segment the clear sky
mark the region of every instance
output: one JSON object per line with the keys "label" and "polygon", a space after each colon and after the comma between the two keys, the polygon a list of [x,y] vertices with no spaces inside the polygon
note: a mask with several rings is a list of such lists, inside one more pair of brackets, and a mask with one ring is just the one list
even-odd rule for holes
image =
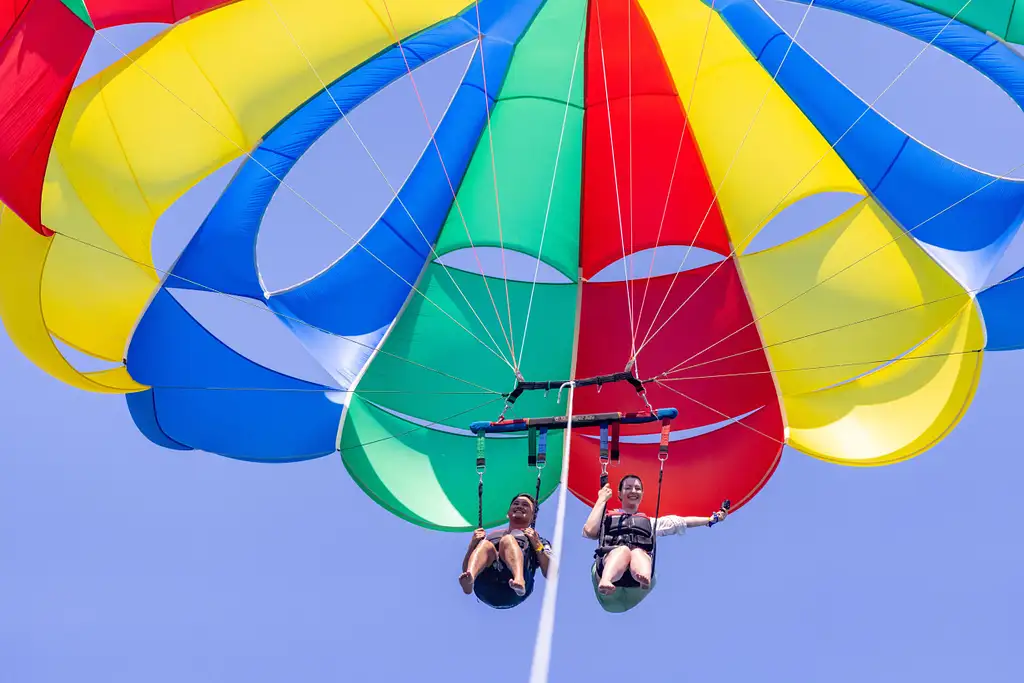
{"label": "clear sky", "polygon": [[[435,533],[402,522],[368,500],[348,477],[337,456],[279,466],[244,463],[203,453],[160,450],[135,431],[123,400],[71,390],[36,369],[0,334],[0,683],[257,683],[350,681],[520,682],[528,676],[543,587],[519,609],[496,612],[463,595],[455,582],[468,535]],[[730,680],[788,683],[1016,682],[1024,679],[1021,618],[1024,595],[1019,520],[1023,517],[1020,391],[1024,354],[987,354],[975,402],[953,434],[926,454],[896,467],[857,469],[829,465],[788,450],[764,492],[724,524],[660,544],[656,594],[630,613],[609,616],[596,605],[588,576],[593,544],[578,535],[588,510],[570,497],[551,681],[572,682],[624,677],[632,668],[652,681],[695,682]],[[992,84],[930,50],[879,103],[880,109],[925,142],[984,171],[1003,172],[1024,161],[1024,116]],[[807,48],[862,96],[872,100],[922,46],[814,9],[800,35]],[[369,222],[389,193],[350,135],[339,127],[298,166],[289,181],[333,217],[356,211]],[[260,246],[261,267],[282,286],[316,273],[328,248],[344,249],[346,244],[282,198],[271,210]],[[169,265],[225,182],[230,168],[175,206],[162,222],[155,249],[158,265]],[[272,316],[239,312],[233,342],[281,369],[316,374],[312,363],[290,356],[287,335],[270,336]],[[351,120],[396,183],[416,141],[389,135],[378,118],[366,113]],[[377,111],[403,110],[412,92],[397,85]],[[109,36],[126,50],[150,34],[133,28]],[[804,10],[772,3],[767,6],[790,27]],[[427,93],[449,81],[441,69],[416,80]],[[415,122],[418,110],[390,115],[388,131]],[[551,537],[555,498],[541,512],[540,530]],[[782,230],[807,230],[807,215]],[[111,60],[98,48],[89,68]]]}

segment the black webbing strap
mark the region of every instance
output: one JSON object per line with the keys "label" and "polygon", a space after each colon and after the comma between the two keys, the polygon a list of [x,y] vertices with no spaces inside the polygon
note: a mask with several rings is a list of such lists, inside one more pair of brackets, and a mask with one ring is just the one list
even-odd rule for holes
{"label": "black webbing strap", "polygon": [[661,438],[659,446],[659,469],[655,515],[652,525],[653,536],[652,541],[653,545],[651,555],[652,561],[651,576],[650,578],[653,585],[656,561],[657,539],[657,525],[660,512],[660,504],[664,471],[664,466],[668,456],[671,425],[670,420],[664,419],[662,423]]}
{"label": "black webbing strap", "polygon": [[[643,382],[635,377],[632,372],[621,372],[574,380],[571,380],[576,388],[594,385],[600,386],[606,383],[625,381],[632,385],[638,393],[643,394],[645,390]],[[507,405],[513,404],[527,390],[542,390],[546,393],[557,389],[570,382],[570,380],[566,380],[535,382],[529,382],[522,380],[518,380],[515,388],[505,396]]]}
{"label": "black webbing strap", "polygon": [[537,428],[531,426],[528,431],[528,467],[537,467]]}
{"label": "black webbing strap", "polygon": [[613,464],[618,465],[620,460],[620,422],[616,422],[611,425],[611,435],[610,458]]}
{"label": "black webbing strap", "polygon": [[481,432],[477,438],[477,448],[476,469],[479,477],[478,490],[478,524],[477,528],[483,528],[483,519],[482,515],[483,507],[484,475],[486,464],[485,452],[486,448],[485,441],[485,433]]}
{"label": "black webbing strap", "polygon": [[[600,446],[601,476],[601,488],[608,484],[608,477],[607,470],[609,459],[609,444],[608,440],[609,434],[609,426],[607,422],[600,425]],[[619,425],[616,421],[615,425],[616,431]]]}
{"label": "black webbing strap", "polygon": [[547,429],[542,427],[540,428],[531,427],[530,432],[530,465],[537,468],[536,490],[534,499],[537,507],[531,527],[535,529],[537,518],[539,516],[540,496],[543,470],[546,464],[547,436]]}

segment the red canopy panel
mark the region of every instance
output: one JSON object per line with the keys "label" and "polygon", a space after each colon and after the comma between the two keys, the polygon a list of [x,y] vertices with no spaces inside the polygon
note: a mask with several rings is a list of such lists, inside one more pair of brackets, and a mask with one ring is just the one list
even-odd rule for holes
{"label": "red canopy panel", "polygon": [[[783,447],[784,429],[777,391],[734,259],[730,259],[678,274],[673,285],[673,275],[640,281],[640,290],[649,283],[648,300],[640,320],[638,344],[655,319],[654,331],[664,324],[638,356],[637,373],[641,379],[655,377],[698,354],[694,362],[716,361],[664,377],[664,384],[646,384],[647,397],[654,408],[676,407],[681,413],[672,424],[672,430],[703,428],[747,415],[743,420],[671,444],[662,504],[663,514],[709,515],[727,497],[737,508],[758,492],[776,468]],[[583,283],[576,377],[606,374],[622,370],[630,355],[631,341],[624,283]],[[599,483],[599,443],[582,435],[599,433],[596,428],[574,431],[569,485],[574,494],[592,505]],[[645,409],[634,388],[624,382],[602,387],[582,387],[574,394],[574,413],[627,412]],[[622,474],[633,471],[643,477],[647,490],[643,510],[652,513],[658,464],[658,443],[621,445],[622,465],[612,479],[614,488]],[[658,434],[661,424],[622,425],[621,435]],[[699,353],[728,336],[710,351]]]}
{"label": "red canopy panel", "polygon": [[0,200],[42,235],[53,234],[41,226],[40,211],[42,185],[50,151],[58,123],[78,70],[91,42],[93,31],[59,0],[31,0],[19,13],[8,7],[0,10],[0,20],[13,21],[0,44]]}
{"label": "red canopy panel", "polygon": [[97,29],[135,23],[173,23],[220,6],[231,4],[237,0],[87,0],[90,16]]}
{"label": "red canopy panel", "polygon": [[[733,510],[740,508],[762,489],[776,469],[782,453],[782,422],[778,403],[766,406],[746,419],[718,430],[670,444],[663,481],[660,515],[707,516],[719,508],[725,498],[731,501]],[[626,474],[639,474],[644,484],[644,497],[639,510],[653,517],[655,511],[659,463],[657,457],[658,445],[621,444],[620,465],[609,468],[609,482],[615,494],[608,504],[609,509],[622,506],[617,493],[618,481]],[[594,505],[600,481],[599,442],[573,430],[568,487],[570,491],[588,505]]]}
{"label": "red canopy panel", "polygon": [[628,254],[666,245],[691,245],[726,255],[732,252],[721,213],[712,200],[714,194],[690,128],[686,124],[684,109],[648,22],[633,0],[591,0],[586,50],[584,148],[581,267],[586,279],[608,266]]}
{"label": "red canopy panel", "polygon": [[[654,378],[680,364],[700,366],[674,372],[663,380],[666,386],[646,384],[649,400],[655,408],[676,407],[682,412],[675,422],[676,428],[693,428],[739,416],[764,405],[778,403],[778,396],[760,336],[751,312],[734,259],[679,273],[673,286],[670,275],[637,282],[638,296],[649,283],[646,302],[638,327],[638,346],[650,328],[649,342],[638,355],[636,373],[641,379]],[[631,354],[631,339],[625,285],[621,283],[583,283],[576,376],[585,377],[622,371]],[[575,397],[575,412],[630,411],[645,408],[631,385],[618,383],[603,387],[600,393],[593,387],[580,388]],[[647,425],[623,425],[624,433],[649,433],[654,427]],[[678,391],[694,399],[688,401]]]}

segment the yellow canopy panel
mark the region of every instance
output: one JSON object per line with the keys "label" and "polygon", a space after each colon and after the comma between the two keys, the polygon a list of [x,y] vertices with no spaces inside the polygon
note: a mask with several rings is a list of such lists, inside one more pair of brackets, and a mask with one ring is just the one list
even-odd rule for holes
{"label": "yellow canopy panel", "polygon": [[801,237],[765,251],[743,255],[738,259],[749,297],[782,394],[788,396],[814,391],[848,380],[865,372],[870,367],[850,364],[870,360],[890,360],[923,342],[947,323],[969,299],[967,292],[885,213],[873,199],[864,199],[829,223]]}
{"label": "yellow canopy panel", "polygon": [[981,370],[984,331],[975,303],[972,299],[940,332],[905,357],[870,374],[842,385],[820,391],[785,397],[784,403],[789,425],[788,445],[815,457],[846,465],[875,466],[889,464],[910,458],[929,448],[951,431],[966,411],[973,397]]}
{"label": "yellow canopy panel", "polygon": [[50,251],[58,240],[66,239],[56,235],[52,238],[43,237],[31,229],[12,211],[0,204],[0,317],[9,336],[22,353],[49,374],[77,388],[98,392],[117,393],[141,390],[147,388],[134,382],[123,367],[95,372],[83,373],[74,368],[62,355],[54,343],[44,318],[41,290],[44,266]]}
{"label": "yellow canopy panel", "polygon": [[[313,3],[296,0],[240,0],[177,25],[75,89],[61,120],[54,147],[71,183],[99,224],[132,259],[150,264],[150,243],[156,218],[192,186],[224,164],[254,148],[260,138],[294,108],[340,76],[395,42],[391,31],[392,20],[401,38],[463,10],[466,0],[445,0],[426,3],[418,0],[359,1]],[[51,225],[51,229],[62,230],[67,226]],[[44,216],[49,207],[44,196]]]}
{"label": "yellow canopy panel", "polygon": [[812,194],[829,191],[865,194],[864,188],[835,151],[766,70],[759,64],[716,12],[699,0],[638,0],[662,49],[683,105],[690,104],[687,115],[713,187],[718,190],[718,199],[735,251],[740,254],[763,226],[788,206]]}

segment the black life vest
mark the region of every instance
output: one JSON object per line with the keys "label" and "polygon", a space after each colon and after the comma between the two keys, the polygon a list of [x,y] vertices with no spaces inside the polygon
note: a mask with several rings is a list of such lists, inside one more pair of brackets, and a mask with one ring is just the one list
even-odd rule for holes
{"label": "black life vest", "polygon": [[651,519],[642,513],[628,513],[620,509],[608,512],[604,517],[600,544],[598,550],[599,554],[606,554],[618,546],[626,546],[631,549],[639,548],[651,553],[654,549],[655,537],[653,525]]}

